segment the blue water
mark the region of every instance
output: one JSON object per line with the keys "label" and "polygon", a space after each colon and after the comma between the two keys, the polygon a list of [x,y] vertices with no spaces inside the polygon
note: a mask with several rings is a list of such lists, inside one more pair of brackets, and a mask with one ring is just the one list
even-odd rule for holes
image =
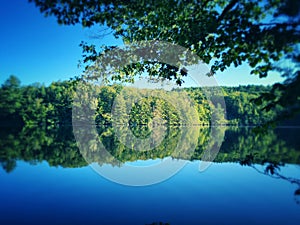
{"label": "blue water", "polygon": [[[9,174],[0,169],[0,224],[141,224],[151,224],[159,221],[173,225],[178,224],[299,224],[300,218],[300,207],[294,194],[298,186],[282,179],[277,179],[260,173],[251,167],[242,166],[237,163],[214,163],[204,172],[198,172],[199,161],[190,162],[179,172],[166,181],[153,185],[141,187],[126,186],[114,183],[102,177],[89,166],[78,168],[72,168],[50,167],[47,162],[32,165],[18,160],[16,169]],[[296,165],[287,165],[281,169],[281,173],[291,177],[300,178],[300,167]],[[255,167],[259,169],[264,169],[260,166]]]}

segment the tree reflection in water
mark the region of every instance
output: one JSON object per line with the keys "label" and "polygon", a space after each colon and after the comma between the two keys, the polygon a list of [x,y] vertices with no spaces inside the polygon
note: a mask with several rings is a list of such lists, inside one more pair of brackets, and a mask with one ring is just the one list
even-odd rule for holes
{"label": "tree reflection in water", "polygon": [[256,171],[261,174],[268,176],[275,179],[281,179],[287,181],[292,184],[296,184],[297,188],[294,193],[294,199],[297,204],[300,204],[300,199],[299,201],[300,195],[300,179],[286,176],[281,174],[280,172],[280,168],[284,166],[284,163],[268,162],[267,161],[263,163],[264,168],[262,169],[258,168],[258,166],[254,163],[255,155],[251,154],[248,154],[245,159],[241,160],[240,163],[243,166],[247,166],[251,167]]}
{"label": "tree reflection in water", "polygon": [[[300,204],[299,198],[300,194],[300,179],[286,176],[280,172],[280,168],[287,164],[300,164],[299,138],[292,138],[298,134],[297,130],[281,129],[270,130],[262,133],[255,133],[249,128],[224,127],[218,132],[225,132],[225,137],[221,141],[221,148],[213,162],[234,162],[239,163],[244,166],[250,166],[258,172],[276,179],[281,179],[297,185],[297,187],[294,193],[295,201]],[[80,167],[88,165],[78,148],[73,134],[71,126],[63,126],[55,128],[26,126],[22,128],[10,128],[0,129],[0,163],[3,169],[8,173],[12,172],[17,166],[17,161],[22,160],[31,164],[35,164],[45,161],[51,166],[58,166],[70,168]],[[137,161],[137,160],[160,159],[170,156],[175,159],[196,160],[201,160],[205,155],[214,154],[214,151],[208,152],[206,150],[215,145],[215,141],[210,137],[210,127],[197,127],[199,130],[199,136],[197,139],[197,145],[193,154],[173,151],[180,140],[180,128],[176,127],[167,129],[165,137],[160,145],[148,151],[137,151],[120,143],[115,135],[112,127],[101,126],[97,128],[99,138],[109,151],[112,157],[108,159],[102,157],[95,152],[93,148],[94,142],[87,143],[86,153],[94,163],[95,161],[101,165],[108,164],[121,167],[123,163]],[[138,127],[131,128],[127,127],[123,129],[135,129],[135,133],[142,134],[149,131],[144,128],[138,133]],[[183,138],[196,138],[187,133]],[[259,168],[261,164],[264,168]]]}

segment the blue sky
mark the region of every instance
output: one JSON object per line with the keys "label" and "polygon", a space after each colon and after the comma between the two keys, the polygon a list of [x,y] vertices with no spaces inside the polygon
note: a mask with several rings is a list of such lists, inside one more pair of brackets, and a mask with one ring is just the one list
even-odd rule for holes
{"label": "blue sky", "polygon": [[[37,82],[47,85],[53,81],[64,80],[80,75],[81,71],[77,66],[82,54],[81,49],[79,45],[81,41],[91,42],[100,45],[104,44],[109,45],[120,45],[123,43],[111,36],[107,36],[99,40],[92,37],[95,32],[97,32],[97,28],[93,30],[84,29],[80,26],[64,26],[58,25],[55,18],[51,17],[44,17],[34,5],[26,0],[0,0],[0,27],[1,31],[0,42],[1,47],[0,56],[0,83],[2,83],[12,74],[20,78],[22,84],[29,84]],[[236,68],[229,68],[226,72],[222,72],[217,73],[216,78],[220,85],[266,84],[270,84],[282,80],[277,74],[271,74],[268,78],[260,79],[256,76],[250,74],[250,68],[246,65]]]}

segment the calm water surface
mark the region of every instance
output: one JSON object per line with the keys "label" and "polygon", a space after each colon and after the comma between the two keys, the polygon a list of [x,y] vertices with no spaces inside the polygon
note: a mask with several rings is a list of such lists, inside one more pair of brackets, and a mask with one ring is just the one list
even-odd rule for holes
{"label": "calm water surface", "polygon": [[[206,142],[201,140],[206,137],[199,137],[199,145],[196,149],[192,159],[188,160],[186,166],[172,177],[160,183],[148,186],[138,187],[125,186],[110,181],[102,177],[91,168],[82,157],[71,134],[65,131],[50,131],[46,129],[36,129],[18,130],[2,129],[0,144],[0,160],[2,168],[0,170],[0,216],[1,224],[159,224],[159,222],[172,224],[299,224],[300,218],[300,181],[300,166],[299,129],[280,129],[255,135],[250,129],[229,129],[225,131],[225,136],[221,149],[214,162],[207,170],[200,172],[198,167],[201,162],[199,156]],[[164,155],[164,148],[154,150],[152,156],[147,159],[144,154],[129,158],[127,151],[115,144],[113,151],[122,163],[135,163],[148,165],[169,155]],[[101,166],[106,166],[113,170],[120,170],[123,165],[113,166],[105,163]]]}

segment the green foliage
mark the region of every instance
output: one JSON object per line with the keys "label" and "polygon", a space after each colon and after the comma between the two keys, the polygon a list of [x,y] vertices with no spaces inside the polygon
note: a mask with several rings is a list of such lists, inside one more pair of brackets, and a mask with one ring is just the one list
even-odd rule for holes
{"label": "green foliage", "polygon": [[[93,0],[89,1],[41,0],[28,0],[34,2],[45,16],[54,15],[57,19],[58,23],[68,25],[80,24],[84,27],[90,27],[98,25],[104,25],[108,27],[115,37],[120,38],[126,43],[133,43],[137,41],[152,40],[167,41],[184,47],[196,54],[206,63],[214,62],[211,68],[211,75],[218,71],[223,71],[232,65],[236,67],[246,62],[252,69],[251,74],[257,75],[261,78],[268,76],[269,72],[277,70],[284,76],[285,72],[281,71],[287,66],[278,66],[277,62],[289,59],[293,61],[296,72],[289,72],[289,76],[294,79],[287,79],[281,92],[277,99],[265,98],[265,106],[264,110],[268,111],[278,106],[288,109],[276,119],[281,119],[300,111],[297,88],[299,91],[299,57],[300,5],[298,0],[268,0],[264,1],[256,0],[223,0],[205,1],[155,0],[113,1]],[[182,84],[187,72],[176,67],[155,61],[143,61],[124,67],[113,79],[132,83],[134,76],[146,72],[151,76],[158,76],[165,79],[175,80],[178,85]],[[114,48],[116,46],[103,46],[99,51],[95,45],[82,43],[84,62],[95,62],[98,56]],[[178,57],[170,52],[170,57]],[[278,89],[275,85],[272,92]],[[256,102],[259,103],[262,98]]]}
{"label": "green foliage", "polygon": [[[216,87],[191,88],[175,89],[171,91],[142,89],[123,87],[120,85],[113,85],[109,86],[92,86],[87,90],[83,90],[82,97],[85,105],[78,107],[84,112],[92,102],[94,120],[97,125],[127,124],[134,130],[136,126],[145,126],[144,134],[147,136],[150,126],[157,124],[163,124],[175,126],[196,124],[201,125],[216,125],[220,124],[235,125],[261,125],[281,116],[287,110],[285,106],[292,97],[287,97],[286,101],[275,107],[270,110],[263,110],[268,108],[268,103],[264,98],[277,99],[281,99],[278,93],[273,92],[274,87],[255,86],[223,87],[220,93]],[[77,84],[75,81],[54,82],[48,87],[37,84],[27,86],[9,85],[11,79],[10,77],[0,89],[0,120],[1,124],[8,124],[32,126],[36,125],[52,127],[65,124],[72,125],[72,104],[76,105],[77,103],[73,101]],[[206,99],[205,94],[213,96],[214,104]],[[187,107],[187,99],[190,101],[191,107]],[[225,102],[224,106],[221,101],[224,96]],[[128,101],[135,98],[135,102]],[[91,100],[93,94],[95,98]],[[113,119],[112,112],[115,114]]]}
{"label": "green foliage", "polygon": [[[211,70],[223,70],[232,64],[237,66],[246,61],[254,68],[253,72],[263,77],[271,69],[270,62],[279,60],[283,54],[291,51],[290,46],[299,42],[298,34],[299,20],[297,12],[299,13],[299,4],[294,4],[295,0],[276,1],[270,0],[262,2],[258,0],[247,1],[225,0],[194,2],[194,1],[163,0],[155,1],[111,1],[95,0],[87,2],[53,0],[55,1],[34,0],[35,4],[46,15],[55,15],[60,23],[68,25],[78,23],[85,27],[90,27],[94,25],[107,25],[116,37],[121,37],[125,43],[144,40],[162,40],[178,44],[196,52],[207,64],[214,57],[218,58]],[[263,23],[264,19],[268,16],[276,18],[280,15],[285,15],[290,20],[280,20],[275,23]],[[96,56],[95,46],[84,46],[84,51]],[[88,59],[95,60],[90,55]]]}
{"label": "green foliage", "polygon": [[[221,124],[258,125],[275,117],[283,110],[265,112],[261,110],[261,106],[257,106],[254,99],[262,93],[268,92],[273,87],[255,86],[223,87],[222,93],[225,97],[226,111],[224,118],[224,109],[220,102],[221,97],[215,87],[206,87],[205,92],[214,95],[215,105],[208,101],[203,93],[203,88],[192,88],[176,89],[168,101],[168,91],[160,90],[155,90],[156,94],[151,96],[148,89],[128,88],[116,85],[102,87],[94,86],[90,89],[82,90],[85,97],[83,103],[89,102],[93,108],[94,118],[99,138],[111,155],[100,154],[97,147],[97,140],[89,140],[88,136],[84,136],[85,151],[79,152],[71,129],[73,96],[77,85],[75,81],[54,82],[48,87],[37,84],[27,86],[14,85],[10,85],[13,79],[9,78],[0,89],[1,105],[0,109],[2,125],[23,125],[15,130],[1,129],[0,140],[0,161],[3,168],[8,172],[14,169],[17,159],[35,163],[45,160],[52,166],[76,167],[87,165],[81,154],[98,164],[109,163],[119,166],[122,162],[162,158],[170,156],[178,159],[200,159],[210,146],[214,146],[218,132],[212,139],[210,125],[212,116]],[[220,131],[226,129],[225,138],[220,151],[216,158],[217,162],[231,161],[236,162],[249,162],[249,155],[252,155],[251,161],[262,164],[266,162],[279,163],[299,163],[300,159],[298,138],[293,138],[295,134],[280,130],[257,133],[250,129],[238,129],[234,127],[220,127]],[[153,140],[162,137],[162,142],[148,151],[136,151],[136,145],[140,144],[142,149],[148,149],[146,145],[141,145],[135,137],[141,139],[149,137],[154,126],[165,128],[153,136]],[[192,112],[169,103],[174,102],[184,106],[187,104],[182,97],[185,93],[189,96],[199,119],[195,124],[185,123],[191,121],[195,122]],[[184,143],[192,143],[197,139],[196,151],[191,156],[189,151],[180,151],[184,148],[188,149],[194,146],[180,146]],[[118,95],[118,105],[114,109],[118,117],[112,117],[111,111]],[[119,125],[121,137],[116,135],[116,129],[111,126],[114,122]],[[91,104],[89,95],[91,89],[97,98]],[[128,99],[138,96],[139,100],[128,106]],[[194,125],[183,131],[181,125]],[[199,136],[195,137],[195,130],[199,129]],[[212,112],[212,107],[216,107],[215,116]],[[123,140],[131,144],[125,146]],[[127,125],[121,122],[128,121]],[[127,114],[126,107],[130,109]],[[135,136],[130,136],[131,131]],[[286,143],[292,143],[291,147]]]}
{"label": "green foliage", "polygon": [[19,80],[15,77],[10,77],[2,86],[0,89],[0,118],[1,124],[5,124],[24,125],[29,126],[40,125],[55,126],[61,124],[71,124],[72,101],[75,90],[75,81],[54,82],[48,87],[39,84],[35,84],[27,86],[20,86]]}
{"label": "green foliage", "polygon": [[21,120],[19,112],[22,106],[22,94],[20,88],[20,82],[18,78],[14,76],[10,76],[4,83],[1,87],[0,90],[0,118],[2,121],[6,121],[6,123],[14,122],[20,122]]}

